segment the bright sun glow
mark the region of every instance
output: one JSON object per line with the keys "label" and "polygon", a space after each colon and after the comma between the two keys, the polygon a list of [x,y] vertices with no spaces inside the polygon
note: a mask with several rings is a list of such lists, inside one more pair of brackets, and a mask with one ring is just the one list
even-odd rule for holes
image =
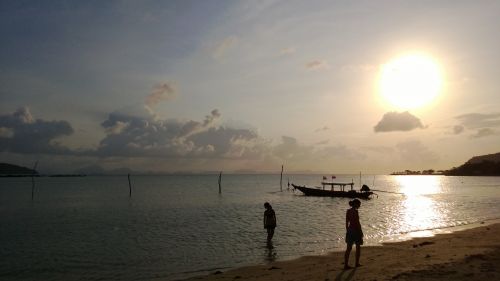
{"label": "bright sun glow", "polygon": [[400,110],[419,108],[428,104],[437,96],[441,88],[442,82],[442,78],[441,71],[437,63],[428,56],[420,54],[413,54],[400,57],[393,60],[383,66],[381,71],[380,84],[380,91],[383,98],[393,106]]}

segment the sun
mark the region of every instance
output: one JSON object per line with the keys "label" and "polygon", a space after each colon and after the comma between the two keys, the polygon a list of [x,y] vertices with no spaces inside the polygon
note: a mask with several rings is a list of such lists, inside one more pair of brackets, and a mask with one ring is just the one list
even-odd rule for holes
{"label": "sun", "polygon": [[442,86],[442,76],[440,67],[431,57],[424,54],[411,54],[396,58],[387,63],[382,66],[379,81],[380,93],[383,99],[398,110],[405,110],[423,107],[433,101],[438,95]]}

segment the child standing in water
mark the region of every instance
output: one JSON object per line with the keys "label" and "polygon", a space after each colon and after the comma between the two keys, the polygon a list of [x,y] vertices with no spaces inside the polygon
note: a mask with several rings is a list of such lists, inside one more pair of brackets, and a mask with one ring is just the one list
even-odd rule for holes
{"label": "child standing in water", "polygon": [[263,224],[264,222],[264,227],[267,231],[267,244],[271,243],[272,238],[274,234],[274,230],[276,226],[276,218],[275,213],[271,205],[267,202],[265,202],[264,206],[265,208],[264,217]]}
{"label": "child standing in water", "polygon": [[362,203],[357,199],[353,200],[348,202],[351,208],[347,210],[346,215],[346,238],[347,248],[345,254],[344,269],[348,269],[352,268],[348,264],[349,256],[352,249],[352,245],[356,243],[356,262],[355,266],[358,267],[362,265],[359,263],[361,250],[360,247],[363,243],[363,234],[361,226],[359,219],[358,209]]}

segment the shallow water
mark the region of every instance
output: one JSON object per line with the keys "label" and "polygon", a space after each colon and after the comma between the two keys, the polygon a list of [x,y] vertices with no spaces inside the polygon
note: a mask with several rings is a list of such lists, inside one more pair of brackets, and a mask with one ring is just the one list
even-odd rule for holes
{"label": "shallow water", "polygon": [[[133,191],[130,199],[127,177],[40,178],[36,178],[35,198],[31,201],[31,178],[0,178],[0,279],[5,280],[156,280],[171,280],[238,266],[295,258],[303,255],[322,254],[343,248],[345,212],[349,199],[337,198],[305,197],[298,191],[287,190],[286,182],[280,192],[279,175],[224,175],[222,181],[222,194],[218,194],[217,175],[132,176]],[[359,211],[367,245],[407,238],[410,233],[473,223],[500,217],[500,177],[392,176],[364,176],[362,182],[373,188],[396,193],[377,192],[379,197],[363,202]],[[270,201],[276,211],[278,223],[272,250],[265,246],[266,233],[262,226],[263,204]],[[314,186],[322,180],[320,175],[291,175],[284,177],[294,183]],[[345,182],[354,180],[357,187],[360,175],[337,176],[336,181]]]}

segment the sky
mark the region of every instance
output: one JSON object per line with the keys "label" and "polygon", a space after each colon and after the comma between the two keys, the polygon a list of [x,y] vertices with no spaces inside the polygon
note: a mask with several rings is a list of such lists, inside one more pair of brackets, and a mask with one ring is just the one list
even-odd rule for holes
{"label": "sky", "polygon": [[[499,64],[500,1],[215,1],[5,1],[0,5],[0,161],[31,167],[38,160],[38,171],[50,173],[133,171],[139,173],[202,172],[212,171],[239,172],[279,172],[284,164],[286,172],[351,173],[387,173],[404,170],[447,169],[461,165],[472,156],[500,152],[500,86],[497,70]],[[425,68],[415,72],[398,88],[393,76],[388,76],[389,86],[408,103],[407,107],[395,105],[380,86],[384,71],[390,63],[415,54],[428,58],[439,75],[426,78],[432,71]],[[417,107],[423,96],[434,90],[436,95]],[[437,89],[426,87],[436,80]],[[416,65],[406,62],[402,68]]]}

